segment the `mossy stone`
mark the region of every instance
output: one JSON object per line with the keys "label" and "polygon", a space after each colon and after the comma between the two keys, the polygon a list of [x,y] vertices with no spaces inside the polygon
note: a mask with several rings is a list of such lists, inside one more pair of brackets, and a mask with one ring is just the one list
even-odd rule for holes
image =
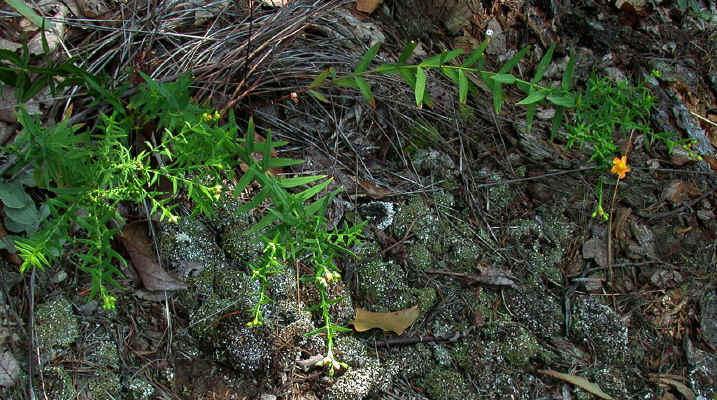
{"label": "mossy stone", "polygon": [[48,348],[52,346],[57,346],[62,347],[67,346],[74,342],[80,335],[77,316],[73,313],[71,303],[64,297],[57,297],[39,305],[35,313],[35,322],[38,344],[42,348]]}
{"label": "mossy stone", "polygon": [[429,398],[436,400],[452,400],[475,397],[475,395],[461,374],[453,370],[440,367],[435,367],[417,381],[418,386],[424,389]]}
{"label": "mossy stone", "polygon": [[621,318],[613,309],[589,297],[579,297],[574,304],[572,325],[570,331],[572,337],[576,340],[590,345],[595,349],[597,361],[607,365],[620,366],[625,364],[629,359],[628,344],[628,330]]}
{"label": "mossy stone", "polygon": [[121,390],[121,385],[119,376],[112,371],[104,370],[100,370],[99,375],[89,378],[87,382],[87,387],[89,398],[96,400],[115,400],[117,395]]}

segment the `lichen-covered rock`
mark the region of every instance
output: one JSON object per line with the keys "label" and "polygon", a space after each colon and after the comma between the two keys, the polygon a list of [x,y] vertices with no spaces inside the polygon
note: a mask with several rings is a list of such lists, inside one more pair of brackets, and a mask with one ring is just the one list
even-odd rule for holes
{"label": "lichen-covered rock", "polygon": [[471,398],[475,395],[462,375],[454,370],[441,367],[435,367],[417,381],[418,386],[425,390],[429,397],[434,400],[450,400]]}
{"label": "lichen-covered rock", "polygon": [[110,370],[101,370],[98,374],[88,379],[87,384],[88,397],[95,400],[115,400],[117,395],[121,390],[121,385],[119,376]]}
{"label": "lichen-covered rock", "polygon": [[599,303],[591,297],[581,297],[576,299],[573,311],[573,319],[570,331],[572,337],[579,341],[590,345],[595,349],[597,361],[610,365],[619,366],[625,364],[628,360],[628,330],[619,315],[609,307]]}
{"label": "lichen-covered rock", "polygon": [[184,217],[179,219],[177,223],[162,223],[159,238],[159,252],[163,261],[168,265],[178,268],[182,276],[186,278],[200,272],[208,264],[220,265],[225,263],[224,254],[215,241],[213,233],[196,217]]}
{"label": "lichen-covered rock", "polygon": [[71,303],[64,297],[57,297],[39,305],[35,313],[35,324],[37,335],[38,346],[49,351],[51,347],[56,346],[62,347],[67,346],[74,342],[80,335],[77,316],[73,313]]}
{"label": "lichen-covered rock", "polygon": [[240,372],[250,372],[265,371],[270,367],[272,360],[272,342],[273,334],[265,327],[245,327],[245,322],[233,315],[220,320],[216,329],[216,333],[211,340],[216,360]]}
{"label": "lichen-covered rock", "polygon": [[155,393],[156,391],[153,385],[145,379],[138,377],[136,377],[128,383],[127,387],[129,394],[129,398],[133,400],[149,400],[155,397]]}
{"label": "lichen-covered rock", "polygon": [[412,306],[414,304],[409,304],[409,299],[404,297],[404,293],[408,288],[406,281],[406,274],[402,267],[392,261],[385,262],[379,259],[375,259],[359,265],[358,274],[359,295],[367,301],[362,305],[371,311],[380,312],[396,311],[396,310]]}
{"label": "lichen-covered rock", "polygon": [[390,381],[392,376],[395,375],[395,371],[391,371],[391,367],[382,366],[376,359],[369,359],[368,363],[361,368],[354,368],[350,369],[336,380],[336,382],[328,388],[323,398],[325,400],[362,400],[373,391],[383,389]]}
{"label": "lichen-covered rock", "polygon": [[260,256],[264,247],[264,243],[261,239],[259,233],[247,233],[251,225],[247,224],[233,224],[226,227],[221,233],[221,246],[225,253],[246,267],[250,264],[259,262]]}
{"label": "lichen-covered rock", "polygon": [[[43,370],[44,382],[33,382],[36,386],[36,393],[41,393],[46,394],[48,398],[55,400],[69,400],[77,398],[77,392],[70,376],[64,368],[61,366],[51,366],[47,367]],[[45,384],[41,388],[40,384]]]}
{"label": "lichen-covered rock", "polygon": [[512,368],[519,369],[527,367],[531,359],[540,356],[545,352],[539,344],[536,337],[528,330],[509,321],[485,326],[481,331],[481,337],[492,344],[496,344],[503,358]]}
{"label": "lichen-covered rock", "polygon": [[561,306],[555,298],[549,295],[533,290],[519,291],[505,291],[505,299],[508,307],[515,318],[519,322],[529,329],[534,334],[545,339],[562,334],[563,320],[564,320]]}

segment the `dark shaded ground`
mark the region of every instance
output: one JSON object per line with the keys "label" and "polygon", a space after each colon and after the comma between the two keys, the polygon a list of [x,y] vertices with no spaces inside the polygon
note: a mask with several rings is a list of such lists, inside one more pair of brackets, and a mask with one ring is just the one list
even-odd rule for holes
{"label": "dark shaded ground", "polygon": [[[35,399],[239,399],[243,398],[332,399],[585,399],[590,393],[549,375],[547,369],[584,378],[615,398],[668,399],[713,399],[717,390],[717,339],[715,149],[717,142],[717,28],[711,3],[712,23],[671,3],[615,5],[591,1],[571,3],[388,1],[369,17],[352,13],[348,2],[293,3],[283,9],[218,2],[208,6],[159,4],[113,3],[94,21],[70,19],[66,39],[72,53],[88,58],[88,68],[122,78],[134,67],[162,80],[188,70],[195,71],[197,98],[220,108],[232,103],[241,119],[253,114],[258,126],[293,144],[288,155],[308,160],[301,168],[332,176],[347,189],[334,203],[331,214],[349,221],[368,220],[365,244],[355,249],[362,259],[342,261],[343,280],[332,287],[333,296],[347,296],[331,309],[336,323],[347,324],[357,306],[381,313],[418,305],[422,315],[401,338],[375,331],[340,335],[336,355],[352,368],[333,377],[303,361],[326,352],[322,337],[303,335],[316,327],[317,316],[303,310],[316,302],[317,292],[295,280],[309,272],[298,266],[272,278],[265,327],[246,329],[247,315],[232,311],[249,309],[257,299],[246,265],[262,250],[245,232],[255,216],[232,216],[240,201],[225,196],[217,204],[219,215],[211,220],[188,218],[163,226],[154,241],[167,268],[188,282],[191,288],[173,293],[146,293],[129,278],[113,312],[85,298],[90,283],[69,264],[36,274],[33,288],[9,261],[1,270],[2,364],[19,375],[0,390],[0,398],[29,399],[29,361],[41,359],[32,376]],[[700,161],[690,160],[681,149],[672,154],[639,135],[631,140],[630,174],[621,180],[610,224],[591,218],[596,203],[595,183],[606,176],[605,192],[611,196],[616,183],[606,168],[588,164],[590,149],[566,148],[564,134],[549,142],[549,121],[538,118],[531,133],[524,130],[524,109],[509,105],[495,116],[487,93],[470,99],[468,108],[457,106],[457,89],[431,74],[428,91],[437,100],[433,109],[417,110],[410,90],[386,77],[375,77],[376,109],[369,107],[356,92],[329,89],[330,105],[305,96],[298,102],[274,100],[305,87],[318,72],[330,65],[347,72],[374,41],[384,42],[378,61],[393,61],[407,39],[417,40],[426,54],[480,43],[487,28],[494,31],[487,69],[495,70],[522,46],[532,46],[518,73],[527,77],[551,42],[560,40],[549,79],[559,80],[571,48],[578,54],[578,88],[583,86],[591,71],[641,81],[658,69],[662,79],[648,81],[659,102],[651,118],[653,129],[695,139]],[[515,287],[472,282],[475,275],[509,279]],[[19,19],[6,17],[0,33],[12,40]],[[29,292],[34,293],[34,326],[28,323]],[[508,90],[511,105],[522,96]],[[27,340],[34,329],[37,347]],[[17,126],[3,123],[10,135]]]}

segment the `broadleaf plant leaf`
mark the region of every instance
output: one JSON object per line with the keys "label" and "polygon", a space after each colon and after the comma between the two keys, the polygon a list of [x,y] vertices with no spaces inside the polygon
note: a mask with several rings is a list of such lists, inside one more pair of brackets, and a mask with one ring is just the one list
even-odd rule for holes
{"label": "broadleaf plant leaf", "polygon": [[370,104],[372,108],[375,108],[376,106],[375,100],[371,91],[370,85],[367,80],[363,78],[356,75],[355,80],[357,85],[364,99]]}
{"label": "broadleaf plant leaf", "polygon": [[376,43],[364,54],[356,68],[354,72],[359,73],[366,71],[371,62],[376,55],[380,47],[380,43]]}
{"label": "broadleaf plant leaf", "polygon": [[415,95],[416,105],[420,108],[422,107],[424,100],[425,91],[426,85],[426,77],[425,73],[422,68],[418,67],[416,73],[416,81],[415,92],[414,90]]}
{"label": "broadleaf plant leaf", "polygon": [[556,47],[557,43],[553,43],[544,55],[536,68],[535,75],[531,81],[533,83],[537,83],[541,80],[549,65],[553,55],[553,53]]}
{"label": "broadleaf plant leaf", "polygon": [[18,12],[38,27],[46,29],[50,29],[54,28],[54,24],[51,22],[46,20],[38,14],[31,8],[27,4],[24,0],[7,0],[8,5],[9,5]]}
{"label": "broadleaf plant leaf", "polygon": [[417,41],[410,41],[406,46],[399,57],[398,62],[398,64],[404,64],[413,53],[413,52],[417,45]]}
{"label": "broadleaf plant leaf", "polygon": [[462,104],[466,104],[467,100],[468,91],[469,85],[468,80],[463,69],[458,69],[458,75],[459,97],[459,102]]}

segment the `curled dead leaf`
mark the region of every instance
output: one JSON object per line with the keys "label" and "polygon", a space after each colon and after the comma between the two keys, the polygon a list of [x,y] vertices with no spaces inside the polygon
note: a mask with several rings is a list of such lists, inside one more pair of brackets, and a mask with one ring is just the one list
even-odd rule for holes
{"label": "curled dead leaf", "polygon": [[119,236],[120,241],[123,245],[128,253],[133,265],[145,288],[149,290],[172,290],[187,289],[187,284],[167,273],[159,264],[156,259],[156,255],[153,249],[152,243],[147,235],[144,223],[131,223],[124,226]]}
{"label": "curled dead leaf", "polygon": [[381,313],[370,312],[360,308],[356,308],[356,317],[350,322],[356,331],[361,332],[375,328],[379,328],[385,331],[392,331],[400,335],[412,324],[413,324],[420,314],[418,306],[393,312]]}
{"label": "curled dead leaf", "polygon": [[351,176],[351,179],[359,185],[366,193],[370,197],[377,200],[383,198],[387,196],[395,195],[396,193],[390,190],[381,187],[371,182],[357,178],[359,177]]}
{"label": "curled dead leaf", "polygon": [[591,393],[600,398],[607,400],[614,400],[611,396],[602,391],[600,387],[596,384],[589,381],[579,376],[568,374],[561,373],[553,370],[538,370],[538,372],[570,383],[579,387]]}

